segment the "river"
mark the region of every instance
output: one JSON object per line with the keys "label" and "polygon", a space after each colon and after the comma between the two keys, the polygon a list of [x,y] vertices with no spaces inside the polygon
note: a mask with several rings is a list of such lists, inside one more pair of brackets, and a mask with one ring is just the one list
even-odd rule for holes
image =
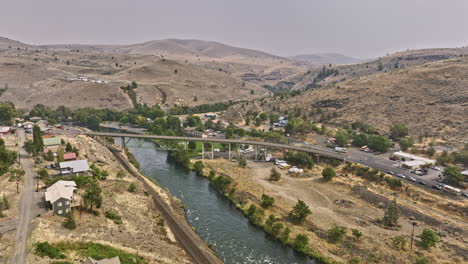
{"label": "river", "polygon": [[[188,221],[195,229],[199,235],[220,257],[226,264],[239,263],[316,263],[309,258],[295,252],[267,234],[261,229],[249,223],[246,217],[225,197],[214,188],[207,179],[178,168],[173,164],[167,162],[168,151],[156,150],[151,142],[145,142],[141,147],[131,140],[127,146],[141,165],[141,170],[147,177],[151,177],[158,181],[161,187],[169,189],[172,194],[179,198],[186,207],[186,216]],[[120,145],[120,138],[115,138],[116,143]],[[107,129],[105,131],[116,131]]]}

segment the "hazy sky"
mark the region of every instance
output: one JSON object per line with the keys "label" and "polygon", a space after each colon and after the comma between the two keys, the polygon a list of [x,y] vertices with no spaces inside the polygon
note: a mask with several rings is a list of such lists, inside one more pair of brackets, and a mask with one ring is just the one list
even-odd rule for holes
{"label": "hazy sky", "polygon": [[374,57],[401,50],[432,47],[454,47],[468,45],[468,0],[229,0],[168,0],[164,1],[156,0],[0,0],[0,35],[33,44],[81,43],[86,44],[126,44],[166,38],[188,38],[212,40],[242,47],[257,49],[285,56],[305,53],[336,52],[363,58]]}

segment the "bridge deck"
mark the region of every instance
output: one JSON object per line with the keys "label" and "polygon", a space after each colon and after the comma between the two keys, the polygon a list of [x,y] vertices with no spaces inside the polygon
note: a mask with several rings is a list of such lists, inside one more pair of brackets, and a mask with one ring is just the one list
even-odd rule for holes
{"label": "bridge deck", "polygon": [[290,150],[311,153],[326,157],[337,158],[335,159],[344,160],[346,156],[333,151],[324,150],[312,147],[305,147],[295,146],[287,144],[282,144],[266,142],[258,141],[250,141],[230,139],[210,138],[183,137],[177,136],[146,135],[142,134],[118,133],[98,132],[85,132],[81,134],[92,136],[96,136],[119,137],[126,137],[148,139],[171,140],[187,141],[200,142],[234,144],[240,144],[261,146],[271,148]]}

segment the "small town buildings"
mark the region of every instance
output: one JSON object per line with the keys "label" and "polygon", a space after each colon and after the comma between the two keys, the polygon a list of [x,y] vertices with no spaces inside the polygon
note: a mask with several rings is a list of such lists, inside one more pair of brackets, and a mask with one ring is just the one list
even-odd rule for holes
{"label": "small town buildings", "polygon": [[77,189],[75,181],[66,181],[60,180],[48,188],[45,193],[45,200],[47,204],[52,210],[54,214],[61,215],[65,215],[71,211],[72,203],[75,199],[74,195],[74,191]]}
{"label": "small town buildings", "polygon": [[65,161],[76,160],[77,158],[76,153],[72,152],[68,153],[65,153],[64,155],[64,159]]}
{"label": "small town buildings", "polygon": [[436,161],[422,157],[407,153],[401,151],[397,151],[392,154],[392,156],[402,161],[403,161],[402,166],[411,169],[416,169],[422,167],[430,167],[435,165]]}
{"label": "small town buildings", "polygon": [[69,161],[61,162],[59,164],[60,173],[61,175],[74,174],[86,174],[90,169],[89,165],[87,160],[71,160],[73,161]]}
{"label": "small town buildings", "polygon": [[116,257],[108,259],[103,259],[98,261],[93,259],[89,257],[86,260],[83,264],[119,264],[121,263],[119,258],[117,255]]}
{"label": "small town buildings", "polygon": [[28,119],[33,122],[37,122],[43,119],[40,117],[35,116]]}

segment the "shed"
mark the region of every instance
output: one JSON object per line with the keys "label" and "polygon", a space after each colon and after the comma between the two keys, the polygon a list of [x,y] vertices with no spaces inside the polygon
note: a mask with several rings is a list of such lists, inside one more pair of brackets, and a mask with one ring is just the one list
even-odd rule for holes
{"label": "shed", "polygon": [[71,160],[76,160],[77,156],[76,157],[76,153],[72,152],[68,153],[65,153],[64,156],[64,160],[68,161]]}
{"label": "shed", "polygon": [[412,170],[415,169],[417,169],[427,164],[426,162],[419,160],[412,160],[410,161],[406,161],[402,163],[402,167]]}
{"label": "shed", "polygon": [[61,162],[59,165],[61,173],[62,174],[68,174],[83,173],[89,171],[90,169],[89,165],[87,160],[73,160],[75,161],[71,161]]}

